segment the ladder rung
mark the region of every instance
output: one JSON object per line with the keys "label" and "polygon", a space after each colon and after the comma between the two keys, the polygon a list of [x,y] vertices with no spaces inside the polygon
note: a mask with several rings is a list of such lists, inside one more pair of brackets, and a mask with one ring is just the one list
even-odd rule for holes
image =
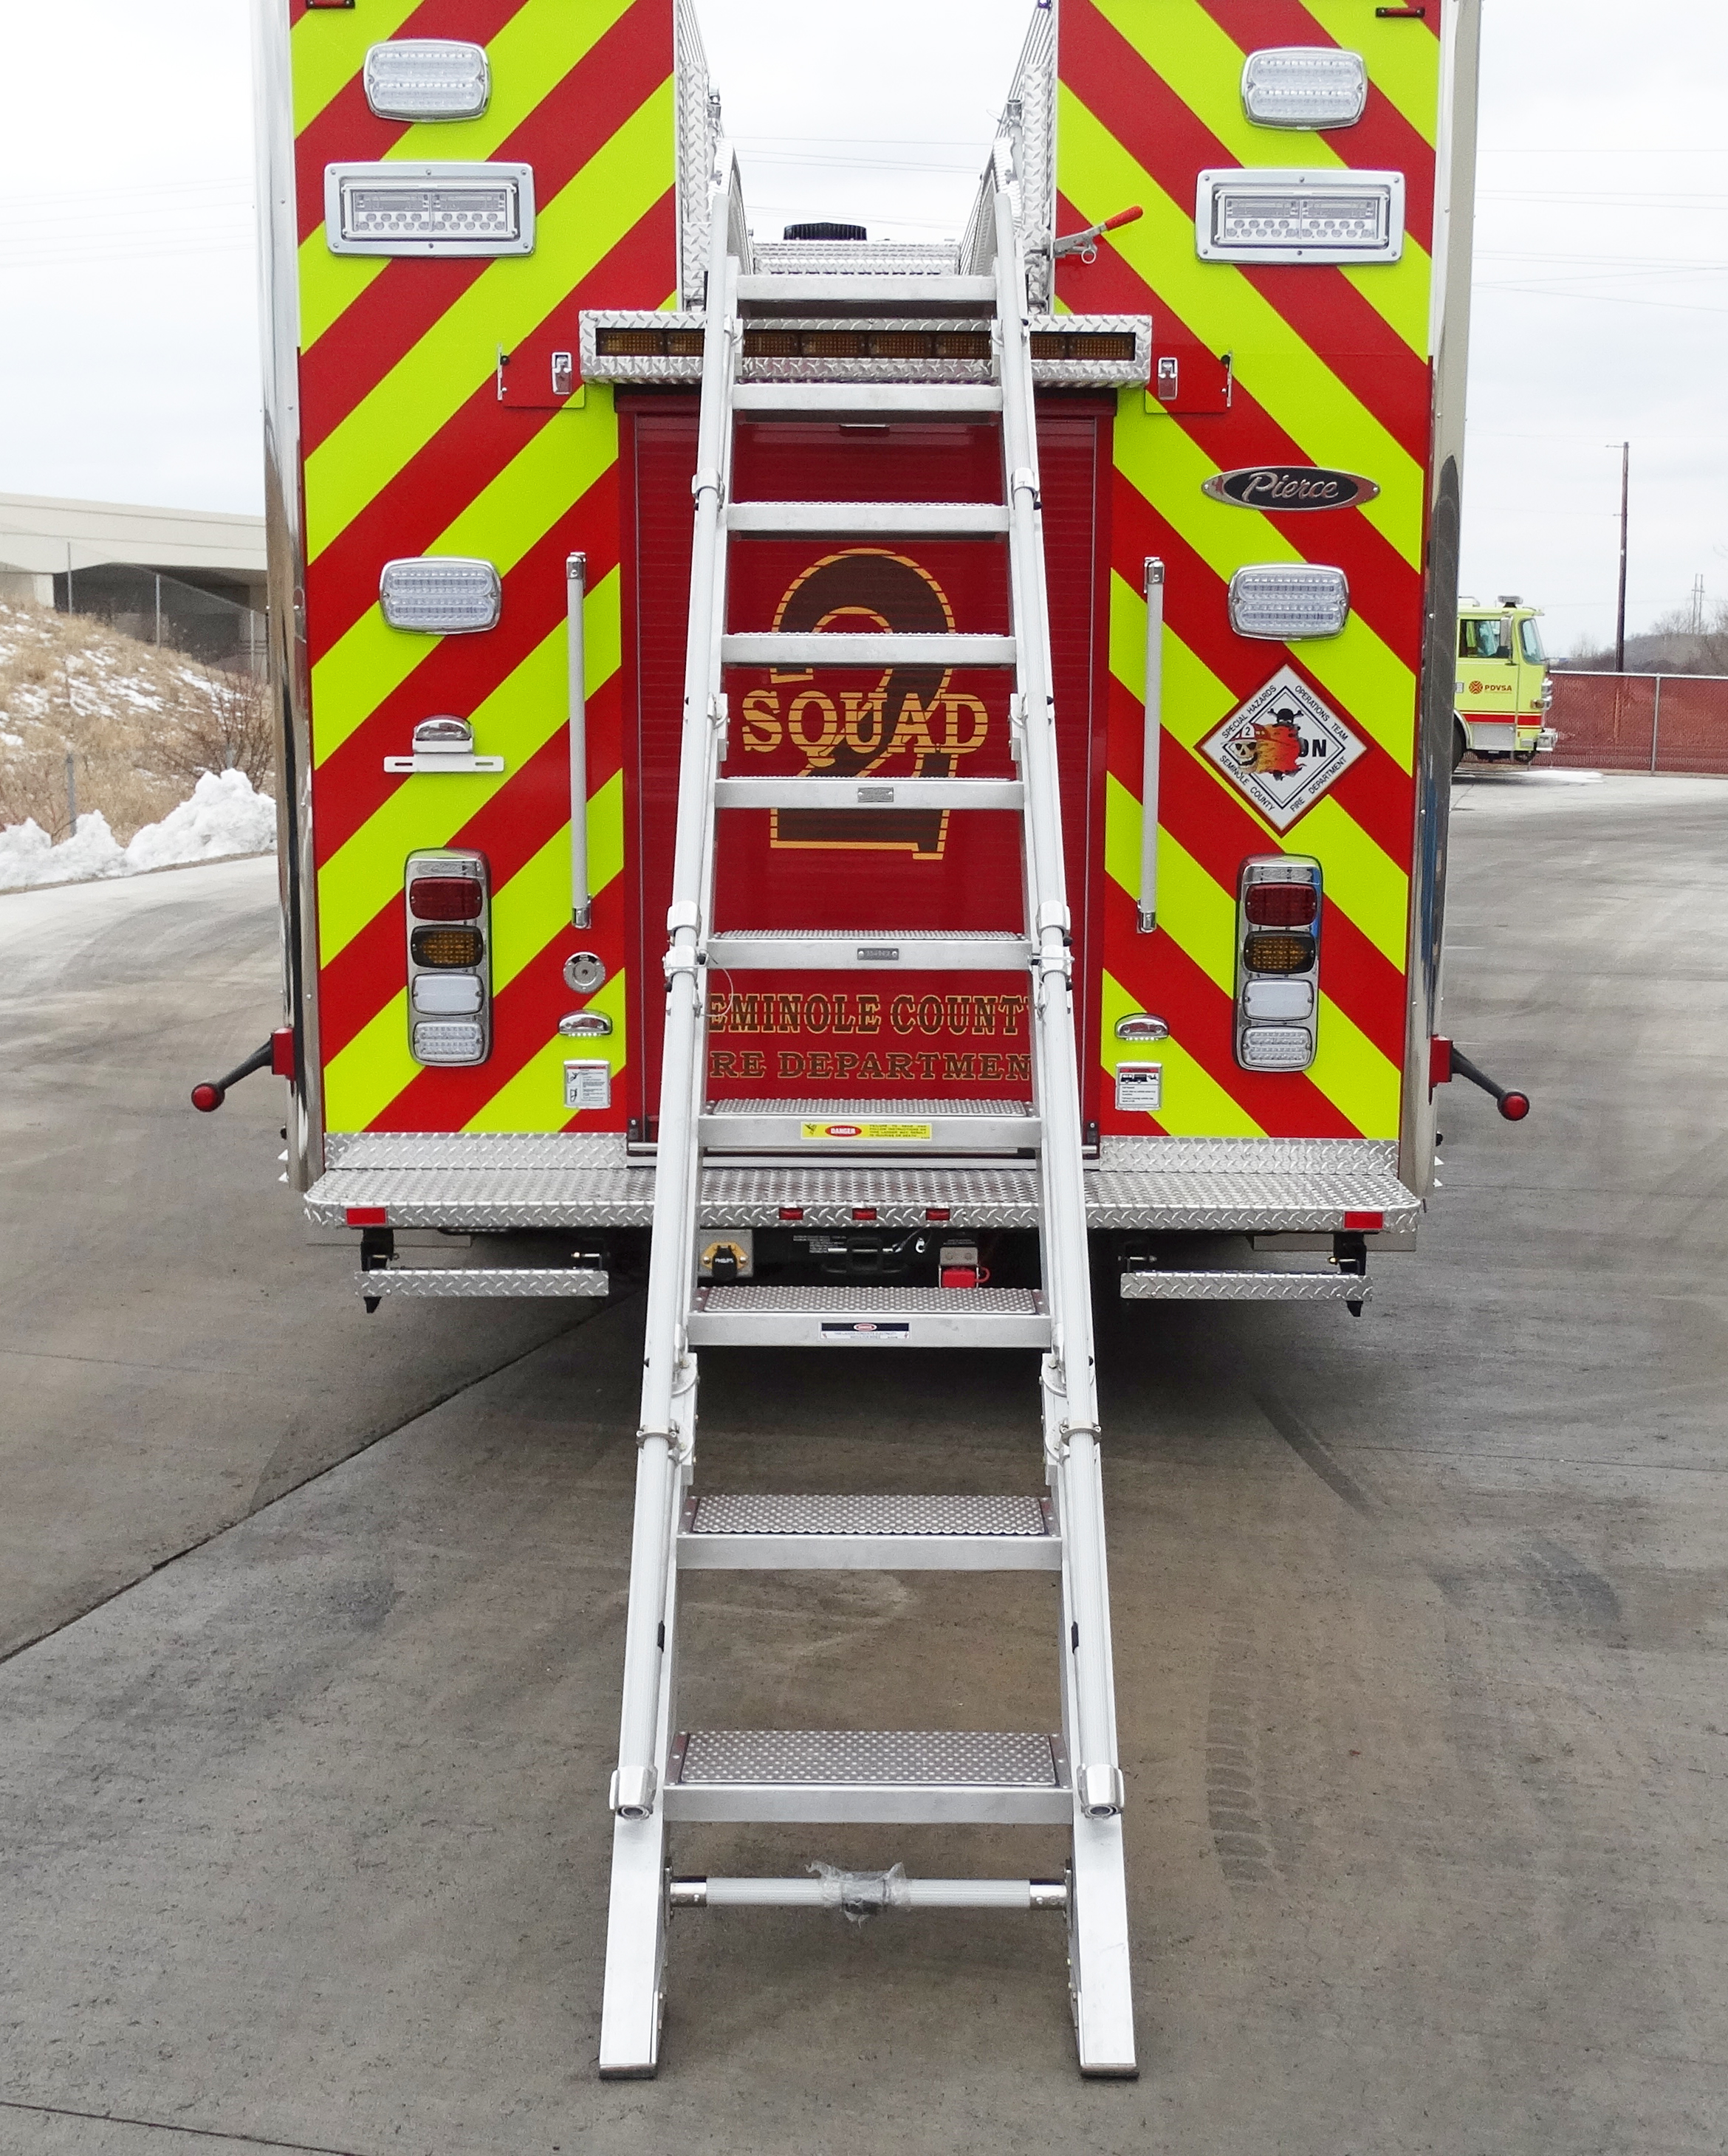
{"label": "ladder rung", "polygon": [[1060,1879],[897,1878],[888,1892],[886,1875],[840,1875],[837,1878],[706,1876],[671,1878],[668,1898],[671,1908],[773,1907],[841,1908],[861,1914],[876,1907],[990,1909],[1063,1912],[1068,1906],[1067,1882]]}
{"label": "ladder rung", "polygon": [[687,1324],[691,1345],[980,1348],[1047,1348],[1052,1331],[1041,1291],[1021,1289],[766,1286],[750,1284],[701,1286]]}
{"label": "ladder rung", "polygon": [[1000,387],[986,384],[787,382],[736,384],[731,398],[735,413],[795,412],[855,414],[892,414],[903,417],[946,417],[959,413],[1000,413],[1003,397]]}
{"label": "ladder rung", "polygon": [[1074,1815],[1071,1782],[1060,1739],[1037,1732],[780,1730],[736,1730],[681,1732],[671,1749],[664,1795],[665,1815],[673,1820],[889,1824],[924,1822],[1067,1825]]}
{"label": "ladder rung", "polygon": [[1019,780],[860,778],[753,778],[719,779],[715,788],[716,807],[729,808],[1019,810],[1024,806],[1024,788]]}
{"label": "ladder rung", "polygon": [[728,931],[708,937],[710,964],[743,970],[865,969],[892,967],[900,971],[1020,971],[1030,965],[1031,947],[1024,937],[1015,933],[803,931]]}
{"label": "ladder rung", "polygon": [[856,534],[966,536],[1004,532],[1010,527],[1009,511],[998,504],[957,502],[754,501],[733,503],[727,512],[727,526],[734,534]]}
{"label": "ladder rung", "polygon": [[694,1493],[687,1496],[677,1547],[679,1565],[687,1569],[1059,1570],[1062,1547],[1048,1498],[1009,1496],[850,1496]]}
{"label": "ladder rung", "polygon": [[926,313],[933,307],[963,306],[995,312],[996,286],[993,277],[943,275],[795,274],[744,275],[737,280],[736,296],[739,306],[809,305],[841,301],[850,310],[888,305],[909,316]]}
{"label": "ladder rung", "polygon": [[1365,1275],[1339,1272],[1316,1273],[1268,1270],[1237,1271],[1156,1270],[1124,1271],[1121,1276],[1122,1299],[1299,1301],[1341,1300],[1360,1303],[1371,1299],[1371,1285]]}
{"label": "ladder rung", "polygon": [[1016,649],[1014,637],[996,634],[833,633],[817,632],[800,634],[752,633],[727,634],[722,639],[722,656],[724,665],[806,669],[817,666],[887,667],[893,665],[925,665],[944,668],[969,665],[1012,665]]}
{"label": "ladder rung", "polygon": [[1005,1101],[813,1100],[723,1101],[713,1103],[700,1122],[701,1142],[709,1152],[789,1150],[807,1156],[814,1153],[875,1156],[887,1152],[937,1154],[964,1152],[1009,1153],[1034,1149],[1041,1141],[1042,1127],[1028,1104]]}

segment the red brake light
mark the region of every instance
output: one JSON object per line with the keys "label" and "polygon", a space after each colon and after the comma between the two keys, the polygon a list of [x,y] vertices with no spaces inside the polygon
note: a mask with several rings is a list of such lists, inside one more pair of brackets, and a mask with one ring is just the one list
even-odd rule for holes
{"label": "red brake light", "polygon": [[1307,927],[1316,917],[1319,895],[1312,883],[1252,883],[1244,892],[1246,918],[1255,926],[1275,928]]}
{"label": "red brake light", "polygon": [[479,880],[467,877],[424,876],[411,880],[408,894],[410,913],[422,921],[461,921],[477,920],[481,913],[482,891]]}

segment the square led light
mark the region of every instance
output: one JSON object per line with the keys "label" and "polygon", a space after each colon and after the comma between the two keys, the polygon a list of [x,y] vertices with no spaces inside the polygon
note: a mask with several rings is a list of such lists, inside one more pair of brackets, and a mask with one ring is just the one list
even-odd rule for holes
{"label": "square led light", "polygon": [[1363,57],[1356,53],[1331,48],[1284,47],[1251,52],[1244,65],[1241,88],[1243,105],[1249,120],[1261,126],[1301,130],[1324,130],[1350,126],[1361,119],[1367,99],[1367,74]]}
{"label": "square led light", "polygon": [[485,1027],[477,1020],[467,1021],[453,1019],[429,1021],[414,1024],[412,1033],[412,1054],[420,1063],[430,1065],[474,1064],[485,1059]]}
{"label": "square led light", "polygon": [[471,119],[486,112],[491,92],[486,52],[478,44],[454,40],[404,39],[373,45],[367,52],[363,70],[364,91],[370,110],[378,117],[409,121]]}
{"label": "square led light", "polygon": [[393,161],[387,163],[333,164],[326,167],[326,228],[327,246],[332,253],[371,255],[501,256],[532,254],[534,244],[533,169],[528,165],[501,162],[415,164]]}
{"label": "square led light", "polygon": [[1246,263],[1391,263],[1400,259],[1403,234],[1404,180],[1400,172],[1323,169],[1259,170],[1204,169],[1198,177],[1196,217],[1196,251],[1202,259]]}
{"label": "square led light", "polygon": [[1228,589],[1228,610],[1232,629],[1242,637],[1283,642],[1335,637],[1341,634],[1350,614],[1348,581],[1343,570],[1329,566],[1299,563],[1244,567],[1233,574]]}
{"label": "square led light", "polygon": [[478,633],[496,626],[501,607],[501,584],[497,570],[489,561],[457,557],[424,557],[394,560],[385,564],[380,577],[379,603],[385,620],[391,627],[433,634]]}

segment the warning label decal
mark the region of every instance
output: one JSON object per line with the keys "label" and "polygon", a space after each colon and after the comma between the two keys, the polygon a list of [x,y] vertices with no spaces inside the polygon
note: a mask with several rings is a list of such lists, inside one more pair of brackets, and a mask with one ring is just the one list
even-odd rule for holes
{"label": "warning label decal", "polygon": [[1278,830],[1288,829],[1366,750],[1367,745],[1289,668],[1284,667],[1200,744],[1201,750]]}

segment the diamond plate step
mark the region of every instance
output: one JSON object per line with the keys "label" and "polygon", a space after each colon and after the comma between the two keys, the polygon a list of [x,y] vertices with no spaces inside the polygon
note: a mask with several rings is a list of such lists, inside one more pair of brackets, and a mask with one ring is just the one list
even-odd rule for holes
{"label": "diamond plate step", "polygon": [[728,1284],[699,1287],[687,1326],[691,1345],[975,1348],[1047,1348],[1052,1331],[1041,1292],[1021,1289],[764,1286]]}
{"label": "diamond plate step", "polygon": [[677,1546],[678,1564],[688,1569],[1060,1570],[1061,1547],[1048,1498],[1012,1496],[851,1496],[692,1493],[686,1500]]}
{"label": "diamond plate step", "polygon": [[937,935],[929,932],[807,931],[781,929],[724,932],[708,937],[710,966],[749,970],[846,970],[896,967],[901,970],[1024,971],[1030,963],[1030,946],[1021,935],[964,931]]}
{"label": "diamond plate step", "polygon": [[1008,666],[1016,664],[1016,639],[1008,635],[953,633],[920,634],[825,632],[789,633],[770,632],[729,633],[722,638],[722,662],[727,665],[801,670],[813,667]]}
{"label": "diamond plate step", "polygon": [[778,1101],[719,1100],[711,1103],[700,1124],[701,1142],[710,1152],[789,1150],[797,1154],[877,1155],[887,1152],[961,1153],[1011,1153],[1032,1150],[1040,1143],[1042,1127],[1028,1102],[964,1099],[849,1101],[817,1098]]}
{"label": "diamond plate step", "polygon": [[1068,1825],[1074,1815],[1069,1772],[1060,1738],[1037,1732],[780,1730],[733,1730],[681,1732],[672,1748],[663,1796],[669,1820],[885,1824],[914,1822]]}
{"label": "diamond plate step", "polygon": [[1371,1285],[1365,1275],[1328,1271],[1323,1274],[1271,1270],[1222,1271],[1163,1270],[1123,1272],[1120,1293],[1124,1300],[1227,1300],[1293,1301],[1344,1301],[1361,1305],[1371,1298]]}
{"label": "diamond plate step", "polygon": [[760,536],[809,534],[842,536],[877,533],[895,536],[984,536],[1004,532],[1009,528],[1009,511],[1002,505],[956,502],[754,501],[732,504],[726,513],[728,529],[734,533]]}
{"label": "diamond plate step", "polygon": [[609,1276],[604,1270],[571,1268],[481,1268],[453,1266],[430,1268],[391,1267],[357,1272],[352,1277],[357,1291],[369,1298],[387,1296],[444,1298],[559,1296],[605,1298],[609,1292]]}

